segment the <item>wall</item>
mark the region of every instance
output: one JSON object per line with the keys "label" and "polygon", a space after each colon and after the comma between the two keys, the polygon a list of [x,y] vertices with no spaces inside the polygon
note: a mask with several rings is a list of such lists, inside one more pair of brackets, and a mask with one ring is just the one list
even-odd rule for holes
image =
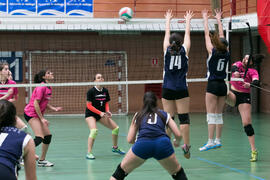
{"label": "wall", "polygon": [[[29,51],[40,50],[74,50],[81,51],[85,50],[90,51],[103,50],[126,51],[128,60],[128,74],[129,80],[157,80],[162,79],[163,55],[162,48],[163,36],[163,32],[159,33],[146,33],[131,35],[102,35],[97,33],[91,32],[80,33],[62,32],[49,33],[45,32],[35,33],[23,33],[21,32],[7,33],[2,32],[0,35],[0,43],[1,51],[23,51],[25,55],[24,58],[24,66]],[[93,80],[93,73],[99,72],[101,69],[95,69],[95,64],[89,65],[82,64],[86,69],[81,70],[76,67],[73,62],[80,63],[80,55],[73,59],[73,56],[63,56],[67,63],[57,63],[60,57],[53,55],[48,55],[48,57],[38,57],[41,61],[35,67],[33,74],[37,72],[40,68],[50,67],[53,71],[57,82],[75,82],[80,80],[84,82]],[[206,63],[207,55],[204,43],[204,38],[202,33],[191,33],[191,49],[189,57],[189,67],[188,78],[203,78],[206,74]],[[66,87],[61,90],[56,90],[59,88],[54,88],[54,95],[51,102],[54,104],[64,106],[65,112],[70,114],[74,110],[84,113],[85,103],[85,94],[88,87],[84,87],[69,91],[70,87]],[[205,93],[206,83],[189,83],[189,88],[191,99],[191,112],[204,112],[205,108],[204,97]],[[136,112],[141,106],[142,98],[144,91],[144,85],[130,85],[128,93],[129,95],[129,112]],[[233,51],[232,53],[233,59],[237,59],[241,58],[241,34],[234,34],[232,40]],[[20,88],[19,93],[18,112],[22,113],[25,102],[25,95],[24,88]],[[152,58],[157,58],[159,63],[157,66],[152,66]],[[110,78],[110,73],[104,74],[105,80]],[[89,74],[86,67],[91,67],[96,70],[89,69]],[[50,63],[47,63],[46,59],[50,59]],[[63,73],[70,73],[64,76]],[[24,83],[28,82],[25,78]]]}

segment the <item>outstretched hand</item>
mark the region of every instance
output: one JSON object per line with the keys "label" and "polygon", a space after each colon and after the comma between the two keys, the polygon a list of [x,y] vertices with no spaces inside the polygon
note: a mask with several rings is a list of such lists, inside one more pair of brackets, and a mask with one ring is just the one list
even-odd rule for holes
{"label": "outstretched hand", "polygon": [[223,12],[219,9],[215,9],[214,12],[215,12],[215,16],[214,16],[217,20],[221,20],[222,18],[222,16]]}
{"label": "outstretched hand", "polygon": [[208,11],[209,10],[206,9],[202,10],[201,14],[202,12],[202,17],[205,19],[207,19],[211,16],[208,15]]}
{"label": "outstretched hand", "polygon": [[171,20],[173,16],[172,11],[170,8],[169,10],[167,10],[166,14],[164,16],[166,20],[166,21],[170,21]]}
{"label": "outstretched hand", "polygon": [[187,12],[186,10],[186,15],[184,15],[184,17],[186,21],[190,21],[191,19],[194,15],[193,11],[189,10]]}

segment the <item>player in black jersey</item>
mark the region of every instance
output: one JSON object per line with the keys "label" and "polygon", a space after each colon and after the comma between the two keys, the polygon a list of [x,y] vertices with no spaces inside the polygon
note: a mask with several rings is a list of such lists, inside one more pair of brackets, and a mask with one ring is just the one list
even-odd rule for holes
{"label": "player in black jersey", "polygon": [[[124,154],[126,153],[117,146],[118,140],[119,126],[111,119],[112,115],[109,109],[109,105],[110,97],[109,93],[107,89],[99,85],[97,85],[87,91],[87,107],[85,111],[85,115],[86,121],[90,130],[90,132],[88,140],[88,151],[86,157],[88,159],[95,159],[95,157],[92,152],[92,148],[96,137],[98,132],[97,126],[96,123],[98,121],[103,125],[108,128],[112,130],[112,137],[113,143],[112,152],[118,153],[120,154]],[[103,82],[104,80],[102,74],[97,73],[94,78],[94,82]]]}
{"label": "player in black jersey", "polygon": [[[184,41],[179,33],[174,33],[170,34],[170,22],[173,16],[171,10],[168,10],[165,15],[166,23],[166,27],[164,40],[163,44],[164,56],[164,75],[163,79],[162,100],[163,107],[166,112],[170,113],[171,116],[178,115],[180,123],[180,129],[182,133],[184,142],[182,149],[186,158],[190,158],[190,149],[189,128],[190,124],[189,113],[189,108],[190,100],[186,81],[186,77],[188,69],[188,56],[190,48],[190,22],[193,15],[193,11],[187,11],[184,17],[186,21],[186,28],[185,32]],[[170,134],[169,130],[167,134]]]}
{"label": "player in black jersey", "polygon": [[[227,47],[228,43],[224,37],[223,29],[221,21],[222,16],[222,12],[219,10],[215,10],[216,15],[214,16],[217,20],[218,24],[219,34],[210,35],[208,27],[208,10],[203,10],[202,15],[204,20],[205,38],[206,49],[207,49],[209,56],[207,61],[208,75],[208,79],[207,90],[205,100],[206,98],[206,105],[208,128],[208,142],[199,149],[201,151],[206,151],[210,149],[217,148],[221,148],[221,135],[223,123],[223,119],[222,114],[225,103],[225,98],[227,94],[227,86],[224,80],[227,76],[226,69],[227,64],[230,58],[230,55]],[[216,136],[215,140],[213,139],[215,131],[216,129]]]}

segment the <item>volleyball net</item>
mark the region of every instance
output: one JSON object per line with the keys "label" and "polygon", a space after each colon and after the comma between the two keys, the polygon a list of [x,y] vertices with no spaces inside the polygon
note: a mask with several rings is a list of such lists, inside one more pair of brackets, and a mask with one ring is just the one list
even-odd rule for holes
{"label": "volleyball net", "polygon": [[[6,51],[10,49],[20,55],[20,59],[15,55],[11,54],[8,60],[15,79],[18,85],[10,85],[6,87],[16,86],[20,89],[19,93],[19,97],[20,104],[24,104],[28,103],[34,88],[41,85],[33,83],[34,75],[42,69],[48,69],[54,73],[55,79],[53,83],[49,84],[53,89],[53,94],[50,104],[64,107],[61,114],[83,114],[86,106],[86,96],[87,90],[97,84],[93,82],[96,73],[100,73],[104,76],[105,82],[101,84],[108,89],[111,97],[110,108],[113,113],[118,114],[125,114],[129,112],[137,111],[141,104],[142,98],[144,91],[149,90],[155,91],[160,98],[161,92],[161,85],[163,77],[163,42],[165,26],[165,19],[133,19],[129,22],[124,23],[116,19],[93,19],[91,22],[85,19],[81,22],[77,20],[67,19],[64,24],[52,26],[38,25],[38,22],[32,27],[30,22],[27,26],[16,26],[16,32],[8,32],[1,36],[1,52],[2,60],[5,60]],[[189,55],[189,68],[187,76],[191,93],[204,93],[205,89],[206,75],[207,71],[206,62],[208,55],[205,46],[203,30],[203,23],[202,19],[192,19],[191,26],[191,49]],[[240,48],[240,42],[247,32],[247,27],[245,23],[248,21],[254,29],[257,25],[257,21],[253,14],[232,18],[232,29],[230,31],[233,44]],[[185,24],[184,19],[173,19],[171,23],[171,32],[179,32],[184,36]],[[209,23],[209,29],[213,32],[216,28],[216,20],[210,18]],[[229,31],[228,24],[231,18],[225,18],[223,21],[224,30]],[[24,30],[31,30],[35,30],[35,33],[24,32]],[[233,52],[238,57],[243,55],[238,52]],[[19,111],[22,111],[23,106],[21,105]],[[4,27],[0,24],[0,29]],[[193,82],[198,84],[193,86]]]}

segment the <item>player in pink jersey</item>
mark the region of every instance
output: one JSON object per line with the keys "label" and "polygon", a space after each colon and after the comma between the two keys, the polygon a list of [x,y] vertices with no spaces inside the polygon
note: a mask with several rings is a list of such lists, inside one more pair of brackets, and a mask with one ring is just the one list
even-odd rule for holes
{"label": "player in pink jersey", "polygon": [[[0,72],[1,84],[5,85],[12,84],[17,84],[12,79],[11,73],[9,69],[9,65],[7,62],[4,62],[0,63]],[[9,101],[14,103],[15,102],[17,98],[18,90],[16,87],[4,87],[0,88],[0,99],[5,99]],[[21,130],[26,131],[27,129],[27,127],[25,123],[17,116],[16,117],[16,127]]]}
{"label": "player in pink jersey", "polygon": [[[46,160],[45,160],[49,145],[51,141],[52,135],[49,129],[49,122],[48,120],[44,118],[44,113],[46,109],[47,108],[48,108],[54,111],[59,111],[63,108],[61,107],[55,107],[49,104],[49,100],[50,100],[52,94],[52,90],[51,87],[47,86],[40,86],[35,88],[32,94],[29,104],[27,104],[24,110],[24,116],[26,120],[30,125],[35,135],[35,137],[34,141],[36,146],[37,146],[42,143],[42,154],[38,162],[38,166],[43,167],[50,167],[54,165],[54,164]],[[41,70],[40,72],[35,75],[34,80],[35,83],[39,83],[43,84],[51,82],[54,78],[53,73],[47,70]]]}
{"label": "player in pink jersey", "polygon": [[[248,138],[251,148],[251,157],[250,161],[253,162],[257,161],[258,155],[258,153],[255,146],[255,136],[254,130],[252,126],[251,111],[251,107],[250,90],[251,84],[257,85],[258,87],[259,83],[259,76],[257,70],[250,68],[249,67],[245,78],[243,82],[241,81],[231,81],[231,89],[228,95],[227,96],[226,102],[231,106],[233,106],[238,107],[241,117],[243,126]],[[247,67],[249,56],[250,55],[245,55],[241,62],[239,61],[235,62],[232,66],[232,77],[235,78],[244,78],[244,75]]]}

